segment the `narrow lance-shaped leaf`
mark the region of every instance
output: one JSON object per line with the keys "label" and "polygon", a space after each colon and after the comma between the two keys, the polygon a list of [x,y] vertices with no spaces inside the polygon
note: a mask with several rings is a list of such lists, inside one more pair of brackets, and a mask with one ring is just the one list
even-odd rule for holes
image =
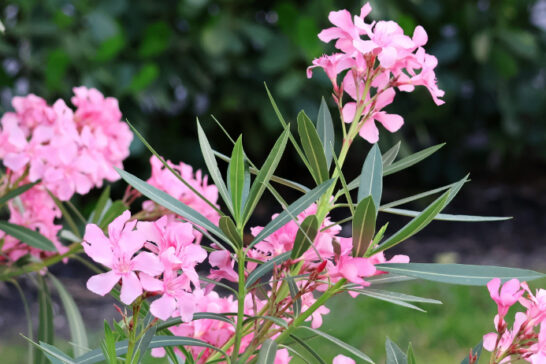
{"label": "narrow lance-shaped leaf", "polygon": [[529,281],[545,277],[546,276],[542,273],[524,269],[482,265],[450,264],[420,263],[385,263],[376,265],[379,270],[427,280],[451,284],[484,286],[494,278],[499,278],[504,282],[516,277],[519,281]]}
{"label": "narrow lance-shaped leaf", "polygon": [[[275,182],[293,189],[300,192],[305,193],[311,190],[307,187],[291,180],[274,175],[271,176],[271,182]],[[216,156],[220,159],[226,162],[230,162],[231,158],[217,151],[214,151],[215,156]],[[248,171],[256,176],[260,170],[249,166]]]}
{"label": "narrow lance-shaped leaf", "polygon": [[352,225],[353,251],[353,256],[358,257],[364,256],[372,241],[375,232],[376,218],[376,211],[372,196],[368,196],[359,202],[355,210]]}
{"label": "narrow lance-shaped leaf", "polygon": [[[39,290],[38,294],[39,312],[38,341],[53,345],[54,339],[53,312],[50,293],[44,278],[40,276],[39,278]],[[36,364],[46,364],[48,360],[42,351],[37,351],[34,356]]]}
{"label": "narrow lance-shaped leaf", "polygon": [[80,312],[77,305],[72,297],[59,280],[51,274],[49,277],[56,289],[63,305],[68,322],[71,337],[71,341],[73,344],[73,351],[75,356],[79,356],[85,354],[88,350],[88,341],[85,326]]}
{"label": "narrow lance-shaped leaf", "polygon": [[[289,125],[284,119],[272,95],[265,82],[264,81],[264,85],[272,106],[276,114],[279,121],[283,127],[289,129]],[[307,160],[300,147],[291,133],[290,132],[289,138],[297,153],[300,158],[309,170],[311,168]]]}
{"label": "narrow lance-shaped leaf", "polygon": [[356,288],[352,289],[347,289],[360,294],[366,296],[383,301],[387,302],[404,307],[416,310],[422,312],[427,312],[419,307],[407,301],[401,300],[396,298],[389,294],[384,294],[377,292],[370,291],[367,289],[361,289]]}
{"label": "narrow lance-shaped leaf", "polygon": [[254,283],[263,276],[267,274],[272,271],[275,265],[281,264],[287,260],[290,259],[291,251],[288,251],[277,256],[260,265],[249,274],[245,283],[245,287],[247,288],[251,287],[253,283]]}
{"label": "narrow lance-shaped leaf", "polygon": [[[433,220],[446,221],[469,222],[484,222],[503,221],[511,219],[513,217],[491,216],[462,215],[444,214],[440,213],[435,216]],[[381,208],[380,211],[387,213],[404,216],[414,217],[420,214],[420,212],[411,210],[394,208]]]}
{"label": "narrow lance-shaped leaf", "polygon": [[219,221],[219,226],[222,231],[236,247],[240,248],[243,246],[243,242],[239,233],[235,225],[231,219],[227,216],[222,216]]}
{"label": "narrow lance-shaped leaf", "polygon": [[323,147],[327,165],[328,168],[331,164],[332,160],[332,151],[330,146],[333,146],[335,141],[335,137],[333,121],[327,104],[323,96],[321,102],[318,113],[317,120],[317,132]]}
{"label": "narrow lance-shaped leaf", "polygon": [[346,350],[355,356],[369,363],[374,363],[372,359],[362,352],[356,348],[332,336],[321,331],[304,326],[301,326],[300,329],[304,329],[320,336],[326,339],[340,347]]}
{"label": "narrow lance-shaped leaf", "polygon": [[326,364],[326,363],[320,354],[319,354],[311,347],[304,341],[298,337],[294,335],[290,335],[290,337],[316,359],[319,364]]}
{"label": "narrow lance-shaped leaf", "polygon": [[2,206],[11,199],[22,194],[23,193],[27,191],[38,183],[40,182],[38,181],[35,182],[26,184],[18,187],[10,191],[4,195],[0,197],[0,207]]}
{"label": "narrow lance-shaped leaf", "polygon": [[198,139],[201,148],[201,152],[210,175],[214,183],[218,189],[220,195],[226,204],[229,210],[233,213],[233,206],[226,185],[223,180],[220,172],[213,152],[209,142],[198,120],[197,122]]}
{"label": "narrow lance-shaped leaf", "polygon": [[[189,337],[175,336],[154,336],[150,342],[149,348],[153,348],[173,346],[195,346],[208,348],[220,352],[225,357],[227,362],[230,363],[230,359],[224,351],[216,347],[201,340]],[[100,349],[96,349],[82,356],[75,359],[76,364],[91,364],[100,362],[104,360],[104,355]],[[122,355],[126,353],[128,349],[128,340],[123,340],[115,344],[116,355]]]}
{"label": "narrow lance-shaped leaf", "polygon": [[272,364],[275,362],[275,358],[277,349],[277,344],[274,340],[270,339],[267,339],[262,345],[258,354],[257,363],[258,364]]}
{"label": "narrow lance-shaped leaf", "polygon": [[204,228],[230,244],[232,243],[226,238],[224,236],[220,229],[205,217],[203,215],[184,204],[168,194],[143,181],[137,177],[127,172],[120,169],[115,169],[125,181],[148,198],[178,215],[179,215],[196,225]]}
{"label": "narrow lance-shaped leaf", "polygon": [[288,125],[278,139],[273,147],[264,164],[257,174],[257,175],[250,189],[247,201],[244,207],[243,218],[243,225],[245,225],[254,210],[273,174],[284,152],[290,132]]}
{"label": "narrow lance-shaped leaf", "polygon": [[318,230],[318,221],[315,215],[310,215],[305,218],[301,224],[295,238],[292,252],[291,259],[296,259],[302,256],[309,248],[313,242],[317,234]]}
{"label": "narrow lance-shaped leaf", "polygon": [[245,167],[244,154],[242,144],[242,136],[240,136],[236,142],[233,149],[229,166],[229,181],[231,200],[233,205],[234,217],[238,222],[240,220],[242,209],[243,192],[245,180]]}
{"label": "narrow lance-shaped leaf", "polygon": [[410,155],[390,165],[385,167],[383,174],[385,176],[395,173],[414,165],[425,159],[436,152],[446,144],[442,143],[425,149]]}
{"label": "narrow lance-shaped leaf", "polygon": [[[406,157],[388,166],[383,169],[383,177],[397,172],[407,168],[416,164],[425,159],[441,148],[446,143],[434,146],[433,146]],[[360,176],[351,181],[348,186],[351,191],[359,186],[359,182]]]}
{"label": "narrow lance-shaped leaf", "polygon": [[301,309],[302,302],[301,301],[301,297],[298,296],[299,290],[299,289],[294,279],[291,275],[287,275],[286,280],[287,283],[289,288],[290,295],[293,301],[293,312],[295,317],[299,316]]}
{"label": "narrow lance-shaped leaf", "polygon": [[105,229],[112,221],[123,213],[128,207],[121,200],[117,200],[112,203],[104,213],[99,224],[100,229]]}
{"label": "narrow lance-shaped leaf", "polygon": [[328,179],[329,175],[324,149],[321,142],[318,134],[312,121],[307,116],[304,111],[300,111],[297,118],[298,130],[303,149],[311,167],[310,171],[317,184],[319,184]]}
{"label": "narrow lance-shaped leaf", "polygon": [[250,248],[267,237],[293,219],[323,195],[333,182],[333,178],[316,187],[301,197],[291,204],[282,212],[266,225],[250,244],[249,247]]}
{"label": "narrow lance-shaped leaf", "polygon": [[96,204],[94,209],[89,218],[89,221],[95,224],[98,224],[103,214],[107,201],[109,200],[111,187],[107,185],[102,192]]}
{"label": "narrow lance-shaped leaf", "polygon": [[374,144],[365,159],[359,181],[358,195],[358,202],[368,196],[372,196],[375,207],[376,213],[379,209],[382,192],[382,185],[383,169],[381,159],[381,154],[378,145]]}
{"label": "narrow lance-shaped leaf", "polygon": [[386,152],[382,155],[382,162],[383,168],[385,168],[391,165],[395,159],[398,154],[400,147],[401,143],[400,141],[397,143]]}
{"label": "narrow lance-shaped leaf", "polygon": [[57,250],[53,243],[48,239],[44,236],[38,232],[30,229],[23,226],[9,223],[8,222],[0,221],[0,230],[4,231],[7,234],[33,247],[41,250],[53,252],[57,251]]}
{"label": "narrow lance-shaped leaf", "polygon": [[455,196],[466,182],[467,177],[465,177],[458,182],[451,188],[433,202],[424,210],[401,229],[386,240],[372,251],[372,254],[388,249],[407,239],[423,229],[426,226],[436,217]]}
{"label": "narrow lance-shaped leaf", "polygon": [[386,353],[386,364],[407,364],[407,357],[405,353],[399,348],[397,344],[392,341],[387,337],[385,345]]}
{"label": "narrow lance-shaped leaf", "polygon": [[408,346],[408,349],[406,354],[407,356],[407,360],[408,364],[417,364],[414,353],[413,348],[411,342],[410,342]]}

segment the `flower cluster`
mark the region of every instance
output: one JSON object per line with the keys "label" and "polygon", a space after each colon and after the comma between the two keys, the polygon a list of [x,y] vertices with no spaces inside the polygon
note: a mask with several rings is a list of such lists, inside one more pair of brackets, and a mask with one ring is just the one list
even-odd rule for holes
{"label": "flower cluster", "polygon": [[53,254],[66,252],[67,248],[62,245],[56,236],[62,225],[55,224],[55,220],[61,217],[61,213],[48,191],[61,200],[67,202],[75,193],[86,194],[94,186],[100,187],[105,179],[111,181],[120,179],[113,167],[122,167],[122,161],[128,156],[132,135],[127,125],[121,122],[121,115],[116,98],[106,98],[97,90],[78,86],[74,91],[72,102],[76,107],[75,111],[69,108],[62,99],[49,106],[44,99],[32,94],[24,97],[14,97],[12,101],[14,112],[5,112],[0,121],[0,158],[7,170],[1,181],[1,190],[5,193],[21,185],[41,181],[29,190],[7,203],[10,213],[9,222],[38,231],[54,243],[58,252],[47,252],[29,246],[10,236],[0,233],[4,241],[1,250],[2,254],[0,260],[14,262],[28,254],[36,258],[43,258]]}
{"label": "flower cluster", "polygon": [[76,87],[72,101],[77,108],[75,112],[67,106],[63,100],[56,101],[53,106],[49,106],[43,99],[33,95],[22,97],[15,97],[12,102],[15,111],[4,114],[1,120],[0,143],[0,156],[12,179],[27,177],[30,182],[41,180],[43,185],[62,201],[68,201],[75,193],[86,194],[93,187],[101,187],[104,180],[114,181],[120,178],[113,167],[122,167],[122,162],[129,154],[129,146],[133,136],[127,125],[121,121],[121,117],[116,98],[105,98],[98,90]]}
{"label": "flower cluster", "polygon": [[[401,27],[395,21],[379,21],[368,24],[364,19],[373,10],[367,2],[362,8],[359,16],[352,17],[348,10],[332,11],[329,15],[329,20],[335,26],[319,32],[319,39],[327,43],[335,39],[335,46],[340,52],[315,59],[307,71],[308,78],[312,77],[312,69],[316,67],[323,68],[333,85],[333,96],[346,123],[358,123],[357,129],[362,137],[371,143],[378,142],[379,132],[374,122],[380,122],[389,132],[396,132],[403,124],[403,118],[399,115],[386,113],[383,109],[393,102],[396,88],[401,91],[410,92],[418,85],[425,86],[430,92],[435,103],[441,105],[444,92],[438,88],[434,71],[438,61],[435,57],[426,53],[423,47],[429,40],[425,31],[420,25],[416,27],[412,37],[405,35]],[[347,70],[342,82],[338,85],[338,75]],[[343,93],[349,94],[351,101],[343,103]]]}
{"label": "flower cluster", "polygon": [[[83,244],[86,255],[111,270],[90,278],[87,285],[90,291],[105,296],[119,281],[121,285],[120,300],[126,304],[132,304],[139,298],[152,298],[150,312],[159,319],[166,320],[172,317],[179,317],[183,323],[170,329],[174,335],[195,337],[220,348],[234,335],[234,326],[221,320],[209,319],[192,320],[194,312],[205,312],[220,313],[237,311],[237,301],[231,296],[222,297],[212,290],[213,285],[202,285],[195,267],[206,260],[207,253],[195,238],[195,231],[192,225],[166,215],[155,221],[132,221],[130,213],[126,211],[108,226],[108,237],[94,224],[87,226]],[[375,265],[387,261],[382,253],[369,258],[351,257],[352,239],[338,236],[341,230],[340,226],[334,225],[326,218],[322,230],[315,237],[311,248],[298,259],[285,261],[274,269],[272,282],[282,282],[296,265],[300,264],[300,274],[306,278],[296,280],[301,309],[306,311],[315,301],[312,291],[327,289],[327,281],[336,282],[343,277],[360,289],[370,284],[363,279],[383,272],[376,270]],[[265,262],[292,249],[299,225],[306,217],[316,213],[317,206],[313,205],[297,216],[297,221],[291,221],[249,250],[246,271],[249,275],[258,265],[257,261]],[[237,281],[238,276],[234,269],[235,262],[231,252],[224,250],[214,250],[207,255],[211,268],[208,278],[217,281],[223,280]],[[250,288],[249,293],[245,298],[245,315],[258,316],[269,302],[276,301],[274,295],[278,287],[260,288],[259,282]],[[289,296],[279,301],[276,314],[288,321],[293,317],[293,298]],[[309,318],[314,329],[322,326],[322,316],[330,311],[324,306],[315,311]],[[213,353],[210,349],[195,347],[191,351],[203,361]],[[255,332],[244,336],[240,348],[241,352],[252,342]],[[287,363],[290,357],[282,350],[277,353],[278,363]],[[389,262],[408,262],[409,258],[405,256],[396,256]],[[256,227],[250,230],[255,236],[264,228]],[[164,355],[162,349],[154,349],[154,356]],[[154,181],[168,188],[163,179]],[[348,358],[338,358],[339,363],[347,362]],[[359,292],[351,292],[354,297]]]}
{"label": "flower cluster", "polygon": [[[534,295],[525,282],[520,283],[517,279],[509,280],[501,286],[501,279],[495,278],[487,284],[491,297],[498,305],[498,313],[495,317],[494,322],[496,331],[483,336],[483,347],[493,353],[493,359],[495,363],[506,363],[512,360],[522,359],[535,364],[546,364],[546,290],[538,289]],[[518,302],[522,305],[525,311],[516,313],[511,329],[505,319],[510,308]]]}

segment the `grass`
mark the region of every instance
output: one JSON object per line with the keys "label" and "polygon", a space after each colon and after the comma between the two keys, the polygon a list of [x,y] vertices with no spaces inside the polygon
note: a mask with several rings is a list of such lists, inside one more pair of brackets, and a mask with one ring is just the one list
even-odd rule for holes
{"label": "grass", "polygon": [[[428,312],[421,312],[363,296],[353,299],[344,294],[333,298],[327,304],[331,311],[329,315],[325,315],[322,330],[358,348],[369,356],[377,363],[383,363],[385,359],[384,343],[387,336],[405,350],[411,341],[418,363],[459,363],[473,346],[479,342],[484,334],[493,330],[493,318],[496,312],[496,308],[485,287],[475,287],[457,286],[421,281],[410,281],[380,288],[441,300],[443,305],[417,304]],[[27,347],[22,339],[0,343],[0,356],[5,363],[26,363]],[[307,343],[323,356],[327,363],[338,354],[351,355],[323,338],[313,338]],[[546,278],[532,283],[532,287],[545,287]],[[146,358],[145,363],[166,363],[166,361]],[[303,353],[299,345],[293,345],[295,349]],[[294,359],[293,363],[305,363],[301,360]],[[485,354],[481,361],[486,363]],[[91,341],[98,342],[98,337]],[[68,347],[64,343],[63,350]],[[306,333],[301,333],[302,338]]]}

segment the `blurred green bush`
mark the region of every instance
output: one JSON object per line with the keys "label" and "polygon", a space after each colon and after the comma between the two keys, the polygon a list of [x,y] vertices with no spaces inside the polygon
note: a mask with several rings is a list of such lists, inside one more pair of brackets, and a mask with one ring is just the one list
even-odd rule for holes
{"label": "blurred green bush", "polygon": [[[196,114],[204,119],[204,124],[212,128],[211,113],[223,121],[231,132],[244,130],[247,148],[260,160],[264,153],[264,135],[276,135],[280,129],[263,88],[263,81],[267,82],[286,116],[292,119],[301,107],[314,116],[321,96],[327,96],[330,89],[327,78],[318,71],[312,80],[306,80],[305,69],[312,59],[333,49],[317,40],[316,34],[328,24],[327,15],[330,10],[344,8],[355,11],[363,4],[359,1],[308,0],[304,1],[196,0],[175,1],[117,0],[4,0],[0,6],[0,18],[7,28],[0,38],[0,112],[7,111],[11,96],[33,92],[51,101],[59,97],[70,98],[72,87],[82,84],[96,87],[105,94],[117,97],[124,115],[136,124],[160,151],[171,159],[199,164],[194,130]],[[416,25],[423,24],[429,35],[428,50],[439,58],[438,78],[446,93],[446,104],[438,109],[424,90],[411,94],[401,94],[391,109],[404,115],[407,124],[402,132],[413,145],[448,141],[448,148],[436,163],[447,163],[446,173],[460,176],[462,169],[472,169],[472,160],[482,166],[487,162],[490,170],[502,170],[508,164],[522,166],[521,161],[546,161],[546,1],[516,0],[400,0],[376,1],[372,17],[378,19],[396,19],[410,34]],[[382,133],[382,144],[401,138]],[[138,143],[134,143],[133,157],[144,152]],[[428,178],[439,178],[435,170]]]}

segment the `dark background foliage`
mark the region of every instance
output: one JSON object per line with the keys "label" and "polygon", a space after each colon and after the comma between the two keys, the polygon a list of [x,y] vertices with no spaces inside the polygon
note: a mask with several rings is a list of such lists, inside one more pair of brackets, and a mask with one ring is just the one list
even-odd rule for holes
{"label": "dark background foliage", "polygon": [[[257,161],[263,160],[280,128],[268,101],[262,82],[267,82],[286,117],[291,121],[302,107],[314,118],[321,95],[329,99],[330,84],[320,70],[311,81],[306,79],[305,70],[313,58],[333,49],[320,42],[315,34],[328,25],[327,17],[329,10],[345,8],[357,14],[362,3],[358,1],[255,1],[167,0],[158,2],[143,0],[74,0],[4,0],[0,6],[0,16],[7,30],[0,38],[0,60],[1,112],[8,110],[11,97],[32,92],[44,97],[51,103],[58,97],[68,100],[73,86],[83,85],[96,87],[106,95],[118,97],[123,115],[135,124],[161,153],[172,160],[201,165],[195,134],[195,116],[199,117],[219,149],[229,153],[230,147],[209,115],[214,114],[233,135],[244,132],[246,148]],[[400,93],[389,110],[403,115],[406,121],[401,133],[394,135],[382,130],[381,146],[385,149],[404,136],[403,153],[445,141],[449,145],[414,173],[422,182],[437,183],[459,178],[468,170],[476,177],[493,175],[497,177],[539,175],[546,159],[546,94],[545,90],[546,2],[526,0],[411,0],[372,1],[374,19],[395,19],[410,35],[416,25],[423,24],[429,35],[428,51],[440,59],[437,74],[441,87],[446,90],[445,105],[437,108],[423,88],[411,94]],[[130,167],[144,172],[147,153],[138,141],[134,145]],[[360,149],[359,162],[369,145],[361,141]],[[290,162],[285,172],[297,173]]]}

